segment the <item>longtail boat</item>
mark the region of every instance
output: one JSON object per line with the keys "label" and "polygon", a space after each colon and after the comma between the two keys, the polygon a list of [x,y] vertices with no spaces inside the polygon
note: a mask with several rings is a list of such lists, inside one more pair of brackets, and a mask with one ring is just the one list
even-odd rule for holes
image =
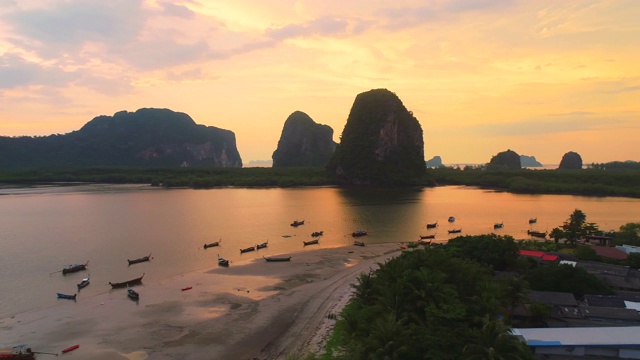
{"label": "longtail boat", "polygon": [[90,281],[90,274],[85,278],[83,278],[81,282],[77,284],[77,286],[78,290],[79,290],[89,285]]}
{"label": "longtail boat", "polygon": [[537,223],[537,218],[531,218],[528,220],[529,224],[533,224]]}
{"label": "longtail boat", "polygon": [[129,298],[136,301],[139,300],[139,293],[134,290],[130,288],[127,289],[127,294]]}
{"label": "longtail boat", "polygon": [[547,232],[542,232],[530,230],[529,231],[528,229],[527,234],[533,237],[544,238],[546,238],[547,234]]}
{"label": "longtail boat", "polygon": [[117,283],[113,283],[109,282],[112,288],[116,288],[127,287],[127,286],[141,284],[142,282],[142,280],[145,274],[143,272],[143,275],[141,277],[126,281]]}
{"label": "longtail boat", "polygon": [[88,261],[84,264],[75,264],[69,265],[66,267],[62,269],[62,273],[65,275],[69,273],[77,272],[83,270],[85,270],[88,265],[89,261]]}
{"label": "longtail boat", "polygon": [[149,255],[139,258],[132,260],[127,259],[129,265],[135,264],[138,263],[150,261],[151,256],[151,252]]}
{"label": "longtail boat", "polygon": [[495,223],[493,226],[494,229],[499,229],[503,228],[503,223]]}
{"label": "longtail boat", "polygon": [[267,247],[268,245],[268,241],[260,244],[258,244],[254,247],[256,247],[256,250],[262,249]]}
{"label": "longtail boat", "polygon": [[216,247],[220,245],[221,241],[221,240],[218,241],[206,244],[204,244],[203,248],[206,249],[212,247]]}
{"label": "longtail boat", "polygon": [[420,239],[435,239],[435,234],[431,234],[429,235],[420,235]]}
{"label": "longtail boat", "polygon": [[426,227],[427,229],[436,228],[437,226],[437,221],[433,223],[427,223]]}
{"label": "longtail boat", "polygon": [[264,257],[264,259],[268,262],[286,262],[291,260],[291,256],[287,257]]}
{"label": "longtail boat", "polygon": [[364,236],[368,234],[368,232],[364,230],[358,230],[354,232],[351,233],[352,237],[359,237]]}
{"label": "longtail boat", "polygon": [[455,217],[451,216],[448,218],[448,222],[452,223],[455,222],[456,218],[455,220]]}
{"label": "longtail boat", "polygon": [[317,232],[312,232],[311,236],[314,237],[318,237],[323,235],[323,231],[315,231]]}
{"label": "longtail boat", "polygon": [[362,241],[354,240],[354,244],[355,246],[359,246],[364,247],[365,245],[366,244]]}
{"label": "longtail boat", "polygon": [[77,294],[70,295],[61,293],[57,293],[57,297],[60,299],[76,300],[76,298]]}
{"label": "longtail boat", "polygon": [[319,239],[315,239],[313,240],[307,241],[303,241],[304,246],[310,245],[319,244]]}
{"label": "longtail boat", "polygon": [[220,266],[224,266],[228,267],[229,265],[229,260],[223,258],[218,255],[218,265]]}
{"label": "longtail boat", "polygon": [[457,233],[461,233],[462,229],[461,228],[459,229],[454,229],[448,230],[448,233],[451,234]]}
{"label": "longtail boat", "polygon": [[32,360],[36,360],[35,355],[30,348],[25,345],[19,345],[11,348],[0,349],[0,359],[11,359]]}
{"label": "longtail boat", "polygon": [[296,227],[302,225],[304,225],[305,221],[304,220],[300,221],[296,220],[294,222],[290,224],[291,226]]}
{"label": "longtail boat", "polygon": [[417,242],[420,244],[425,245],[429,245],[433,242],[429,239],[430,240],[425,239],[421,239]]}
{"label": "longtail boat", "polygon": [[253,247],[249,247],[242,249],[240,249],[240,253],[242,254],[243,253],[254,251],[255,251],[255,246],[251,246]]}

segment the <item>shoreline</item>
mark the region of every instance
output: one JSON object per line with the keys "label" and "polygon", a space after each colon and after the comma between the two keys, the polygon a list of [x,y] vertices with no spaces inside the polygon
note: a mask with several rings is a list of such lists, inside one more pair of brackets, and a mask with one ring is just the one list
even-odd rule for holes
{"label": "shoreline", "polygon": [[[8,347],[26,343],[36,352],[57,353],[70,346],[81,345],[73,353],[75,359],[114,359],[131,360],[154,359],[210,359],[214,358],[253,359],[280,359],[288,354],[310,350],[315,352],[321,349],[336,320],[327,318],[328,313],[337,314],[348,301],[351,294],[351,286],[359,274],[371,270],[378,263],[397,255],[401,249],[399,243],[371,244],[365,247],[348,246],[291,253],[291,262],[271,263],[256,259],[235,262],[228,268],[219,267],[195,271],[135,287],[140,294],[139,303],[126,298],[126,289],[116,289],[87,298],[80,298],[76,301],[62,300],[54,306],[25,312],[0,320],[0,329],[3,333],[2,345]],[[38,359],[46,359],[48,355],[38,355]]]}

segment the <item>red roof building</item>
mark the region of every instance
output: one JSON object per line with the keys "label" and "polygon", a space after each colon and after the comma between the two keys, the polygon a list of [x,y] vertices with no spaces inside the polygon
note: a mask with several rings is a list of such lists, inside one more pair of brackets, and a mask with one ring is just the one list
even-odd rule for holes
{"label": "red roof building", "polygon": [[559,257],[557,255],[547,254],[545,252],[532,250],[519,250],[519,254],[522,256],[526,256],[536,258],[540,260],[548,262],[552,262],[558,260]]}

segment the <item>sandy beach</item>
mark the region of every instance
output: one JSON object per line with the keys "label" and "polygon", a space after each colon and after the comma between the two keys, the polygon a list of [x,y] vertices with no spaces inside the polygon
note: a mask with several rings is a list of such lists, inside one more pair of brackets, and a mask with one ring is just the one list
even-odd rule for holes
{"label": "sandy beach", "polygon": [[[156,282],[144,282],[134,288],[141,294],[137,303],[128,298],[126,289],[110,289],[107,284],[104,293],[85,298],[79,291],[77,301],[59,300],[55,306],[31,311],[0,320],[0,345],[28,344],[34,352],[55,353],[75,359],[133,360],[152,359],[282,359],[288,354],[319,350],[335,321],[328,315],[338,313],[348,300],[351,293],[351,286],[358,275],[376,267],[376,264],[397,255],[401,244],[389,243],[316,250],[289,254],[292,258],[290,262],[267,262],[262,259],[233,262],[228,268],[220,267],[188,273]],[[78,349],[63,355],[59,351],[74,345],[81,345]],[[54,355],[38,354],[38,359],[54,359]],[[92,283],[88,286],[106,286]],[[184,287],[193,287],[183,292]]]}

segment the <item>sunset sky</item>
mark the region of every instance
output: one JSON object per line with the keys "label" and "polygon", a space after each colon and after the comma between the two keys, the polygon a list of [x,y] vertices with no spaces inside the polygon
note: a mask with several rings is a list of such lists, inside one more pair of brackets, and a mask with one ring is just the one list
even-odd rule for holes
{"label": "sunset sky", "polygon": [[509,148],[522,155],[532,155],[545,164],[558,164],[564,152],[577,151],[585,163],[640,159],[640,1],[502,0],[423,0],[419,1],[343,0],[224,0],[149,1],[131,0],[89,1],[58,1],[0,0],[0,136],[64,134],[78,129],[95,116],[146,107],[165,108],[189,114],[195,122],[234,131],[244,165],[253,160],[270,160],[287,117],[296,110],[306,112],[314,121],[331,126],[338,143],[356,94],[378,87],[395,92],[421,124],[424,134],[426,160],[438,154],[445,163],[487,163],[494,154]]}

